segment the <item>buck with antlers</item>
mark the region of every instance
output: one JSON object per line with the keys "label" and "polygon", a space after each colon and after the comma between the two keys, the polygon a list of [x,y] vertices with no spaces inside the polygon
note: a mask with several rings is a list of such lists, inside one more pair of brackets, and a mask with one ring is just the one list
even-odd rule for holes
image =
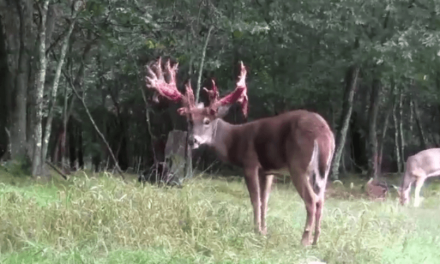
{"label": "buck with antlers", "polygon": [[416,154],[407,158],[405,170],[400,187],[393,186],[398,192],[400,199],[400,203],[403,205],[407,205],[410,199],[409,194],[411,190],[411,186],[415,181],[415,192],[414,207],[419,207],[421,202],[420,193],[421,189],[424,183],[427,178],[436,176],[440,176],[440,148],[431,148],[419,152]]}
{"label": "buck with antlers", "polygon": [[335,146],[333,134],[326,121],[319,114],[303,110],[290,111],[273,117],[259,119],[248,123],[237,125],[230,124],[221,119],[225,116],[232,104],[237,102],[241,104],[243,113],[246,117],[248,108],[247,88],[245,83],[246,69],[241,61],[241,73],[237,82],[235,90],[223,98],[219,98],[219,93],[214,82],[211,90],[204,89],[208,94],[210,101],[209,106],[204,107],[203,103],[195,105],[193,92],[190,83],[186,83],[186,94],[180,93],[176,86],[177,63],[173,67],[167,62],[165,68],[169,77],[168,83],[164,78],[160,58],[154,65],[146,67],[149,74],[146,78],[146,86],[156,91],[160,96],[175,102],[182,102],[182,107],[177,110],[179,114],[185,116],[192,125],[191,131],[193,136],[190,143],[194,149],[202,144],[206,144],[213,148],[222,161],[229,162],[243,168],[253,210],[256,231],[266,235],[266,224],[265,219],[273,175],[280,172],[288,172],[300,196],[304,200],[307,213],[306,223],[301,242],[305,245],[311,245],[312,229],[315,223],[315,231],[313,244],[317,243],[321,230],[320,225],[327,179]]}

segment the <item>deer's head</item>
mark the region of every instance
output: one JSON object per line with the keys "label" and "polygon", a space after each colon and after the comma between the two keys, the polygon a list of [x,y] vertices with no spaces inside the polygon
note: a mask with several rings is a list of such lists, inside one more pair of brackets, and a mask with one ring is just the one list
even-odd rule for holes
{"label": "deer's head", "polygon": [[399,200],[401,205],[405,205],[404,206],[408,204],[410,200],[410,196],[409,196],[411,188],[411,185],[406,188],[408,189],[404,190],[402,187],[398,187],[393,185],[393,186],[396,190],[398,194]]}
{"label": "deer's head", "polygon": [[241,68],[239,79],[236,84],[235,90],[220,99],[215,81],[212,81],[212,90],[202,89],[207,92],[209,99],[209,105],[205,106],[202,102],[196,105],[193,92],[190,81],[185,85],[185,94],[183,94],[177,89],[176,80],[176,74],[178,67],[177,63],[171,66],[169,59],[165,65],[165,70],[169,77],[169,81],[165,81],[161,63],[161,57],[156,62],[147,67],[148,74],[145,80],[147,88],[154,89],[158,95],[176,103],[181,102],[183,106],[177,110],[179,114],[186,117],[191,124],[193,136],[189,143],[193,148],[197,148],[203,144],[211,144],[215,136],[218,118],[224,117],[227,113],[231,105],[236,102],[240,103],[242,108],[243,113],[246,117],[248,104],[247,89],[245,81],[246,75],[246,69],[242,62],[240,62]]}

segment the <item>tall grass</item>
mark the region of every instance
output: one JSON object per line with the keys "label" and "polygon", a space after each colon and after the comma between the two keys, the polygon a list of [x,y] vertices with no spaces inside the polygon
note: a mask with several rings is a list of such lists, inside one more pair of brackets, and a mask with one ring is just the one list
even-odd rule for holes
{"label": "tall grass", "polygon": [[[305,221],[305,206],[291,185],[276,185],[271,195],[267,220],[269,235],[265,237],[253,233],[251,208],[246,187],[241,180],[228,181],[223,179],[195,178],[185,184],[183,188],[161,188],[147,184],[143,186],[133,181],[127,184],[115,177],[74,177],[66,184],[33,184],[22,187],[0,184],[0,262],[5,263],[301,263],[307,260],[319,259],[331,263],[430,263],[440,257],[439,249],[440,223],[434,217],[440,213],[439,201],[440,195],[434,188],[428,192],[422,208],[401,208],[393,198],[385,202],[375,202],[349,195],[345,198],[329,197],[325,205],[320,243],[317,247],[303,248],[299,243]],[[339,193],[348,191],[340,188]]]}

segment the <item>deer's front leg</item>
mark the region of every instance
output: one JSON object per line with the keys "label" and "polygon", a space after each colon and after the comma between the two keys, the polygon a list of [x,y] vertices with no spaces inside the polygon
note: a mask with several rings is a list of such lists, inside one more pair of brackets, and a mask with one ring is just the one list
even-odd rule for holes
{"label": "deer's front leg", "polygon": [[245,181],[249,192],[251,203],[253,208],[254,216],[254,223],[255,231],[262,233],[261,232],[261,211],[260,192],[259,181],[258,172],[257,168],[249,168],[245,170]]}
{"label": "deer's front leg", "polygon": [[421,202],[420,195],[421,187],[423,186],[425,179],[426,178],[417,178],[415,188],[415,192],[414,207],[419,207]]}
{"label": "deer's front leg", "polygon": [[268,175],[260,174],[259,177],[260,192],[261,212],[261,232],[264,236],[267,232],[266,222],[265,219],[266,215],[268,206],[268,202],[271,190],[271,186],[273,181],[273,175]]}

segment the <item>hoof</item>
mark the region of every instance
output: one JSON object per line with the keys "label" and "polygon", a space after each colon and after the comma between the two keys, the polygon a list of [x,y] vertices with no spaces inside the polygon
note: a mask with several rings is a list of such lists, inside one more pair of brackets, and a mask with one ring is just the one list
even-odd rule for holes
{"label": "hoof", "polygon": [[311,244],[310,239],[306,238],[304,238],[301,240],[301,244],[306,247],[310,246]]}
{"label": "hoof", "polygon": [[311,237],[312,239],[310,231],[304,231],[302,238],[301,243],[303,246],[310,246],[311,244]]}

